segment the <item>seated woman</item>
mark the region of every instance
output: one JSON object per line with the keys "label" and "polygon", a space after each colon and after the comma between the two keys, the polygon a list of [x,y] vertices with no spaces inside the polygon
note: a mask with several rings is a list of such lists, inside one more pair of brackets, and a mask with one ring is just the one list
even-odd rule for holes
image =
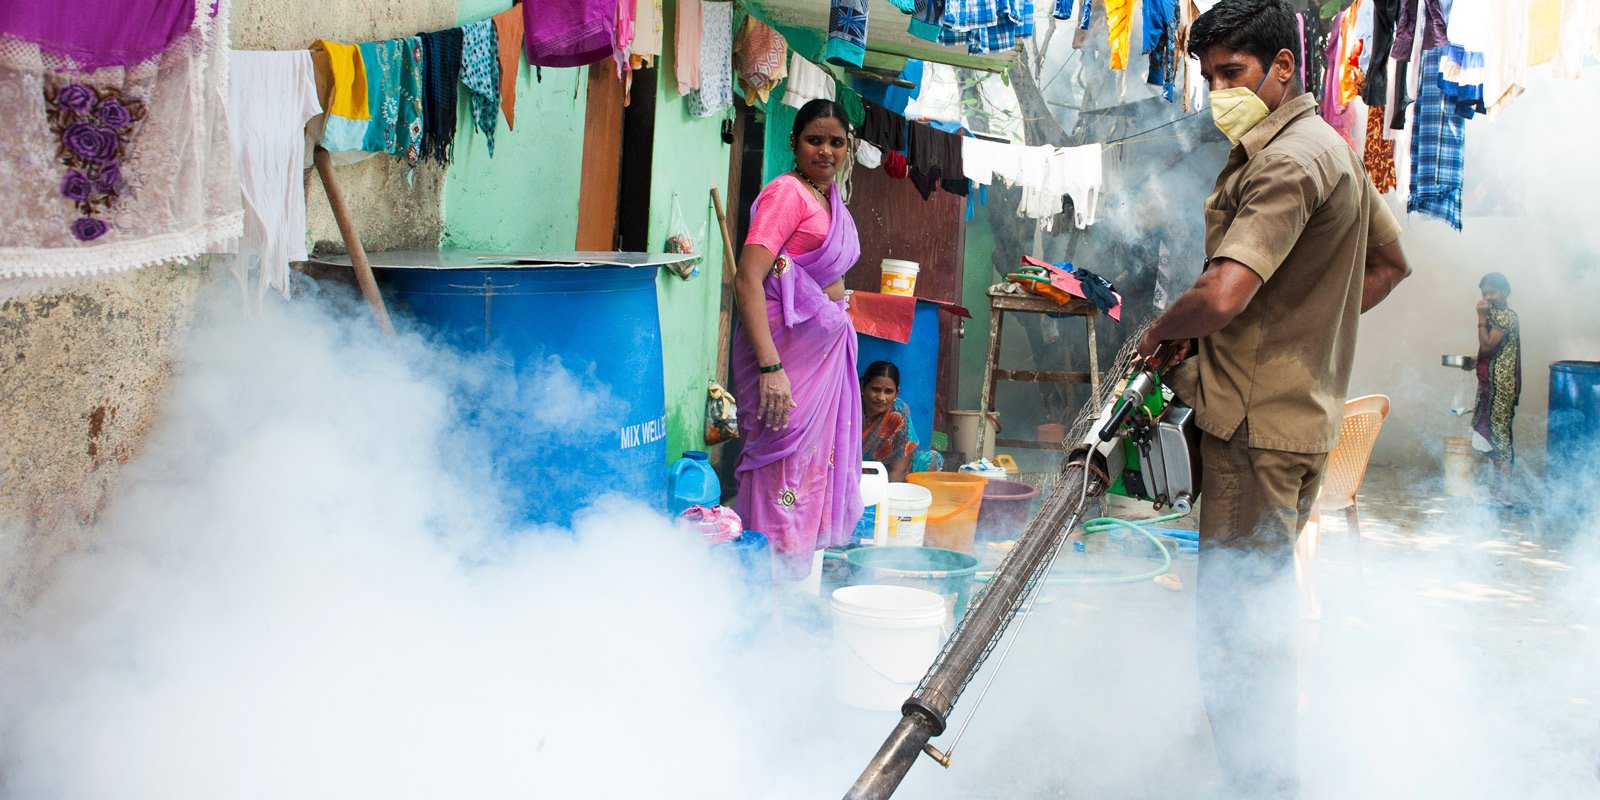
{"label": "seated woman", "polygon": [[876,361],[869,365],[862,376],[863,437],[862,450],[864,459],[882,462],[887,467],[890,482],[904,482],[908,473],[914,471],[939,470],[943,465],[942,457],[936,452],[916,453],[919,442],[911,421],[911,410],[899,396],[900,370],[889,361]]}

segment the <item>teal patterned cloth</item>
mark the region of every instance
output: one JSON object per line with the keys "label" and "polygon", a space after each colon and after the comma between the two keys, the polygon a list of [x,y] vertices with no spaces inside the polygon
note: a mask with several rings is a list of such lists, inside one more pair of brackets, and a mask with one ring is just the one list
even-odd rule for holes
{"label": "teal patterned cloth", "polygon": [[484,133],[489,154],[492,158],[494,147],[494,135],[500,107],[499,87],[501,79],[497,35],[491,18],[463,26],[463,43],[461,81],[471,93],[470,100],[471,113],[475,126]]}
{"label": "teal patterned cloth", "polygon": [[359,45],[365,65],[371,119],[360,150],[386,153],[404,159],[408,165],[415,166],[419,159],[423,127],[423,102],[421,84],[422,43],[420,38],[412,36]]}

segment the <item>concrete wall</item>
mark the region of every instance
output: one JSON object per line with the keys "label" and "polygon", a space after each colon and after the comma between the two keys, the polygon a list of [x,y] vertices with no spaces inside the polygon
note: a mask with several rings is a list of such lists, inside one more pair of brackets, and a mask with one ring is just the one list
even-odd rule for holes
{"label": "concrete wall", "polygon": [[[670,21],[666,31],[664,68],[657,82],[649,228],[649,248],[660,251],[669,235],[673,201],[676,196],[692,236],[696,237],[702,257],[700,275],[685,281],[664,270],[657,276],[664,352],[668,459],[676,459],[684,450],[704,450],[704,414],[707,383],[715,375],[723,271],[726,267],[723,242],[709,193],[714,186],[727,202],[730,149],[720,138],[720,124],[731,112],[706,118],[691,117],[670,72],[676,57]],[[675,3],[667,2],[664,12],[672,20]]]}
{"label": "concrete wall", "polygon": [[85,545],[81,531],[97,517],[120,466],[135,453],[160,411],[159,399],[171,372],[173,347],[182,337],[204,269],[199,262],[186,262],[124,273],[87,283],[72,291],[39,295],[0,304],[0,568],[0,610],[24,600],[38,588],[43,571],[59,555]]}
{"label": "concrete wall", "polygon": [[[1441,354],[1475,354],[1475,308],[1480,277],[1493,270],[1506,274],[1513,289],[1509,305],[1520,314],[1524,387],[1514,427],[1517,460],[1535,475],[1542,471],[1547,419],[1549,363],[1560,360],[1600,360],[1600,325],[1595,324],[1594,298],[1600,297],[1600,230],[1593,225],[1594,187],[1600,184],[1600,160],[1593,157],[1592,133],[1600,124],[1600,110],[1587,100],[1600,95],[1600,74],[1591,68],[1581,81],[1553,80],[1543,68],[1530,71],[1528,90],[1496,120],[1469,120],[1466,129],[1465,180],[1467,217],[1459,234],[1440,221],[1414,216],[1404,218],[1402,244],[1416,272],[1386,303],[1363,317],[1350,394],[1389,394],[1393,407],[1372,456],[1375,463],[1415,468],[1437,474],[1442,436],[1468,436],[1471,418],[1449,413],[1458,392],[1471,392],[1471,375],[1440,367]],[[1486,217],[1487,206],[1504,210]]]}

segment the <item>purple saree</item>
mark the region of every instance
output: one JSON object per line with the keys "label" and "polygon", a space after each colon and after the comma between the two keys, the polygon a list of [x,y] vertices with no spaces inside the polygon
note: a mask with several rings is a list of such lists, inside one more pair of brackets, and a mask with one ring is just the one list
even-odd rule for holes
{"label": "purple saree", "polygon": [[790,382],[796,406],[785,429],[770,430],[757,417],[760,373],[757,358],[742,327],[733,335],[733,375],[737,396],[747,399],[740,405],[739,426],[744,445],[735,470],[740,486],[735,505],[746,529],[765,533],[772,545],[778,577],[799,580],[810,571],[814,550],[846,543],[863,510],[860,492],[861,404],[856,368],[857,341],[843,302],[830,300],[823,289],[845,275],[861,254],[854,221],[843,204],[837,186],[830,190],[831,221],[826,240],[816,250],[797,255],[781,251],[779,266],[765,280],[766,311],[772,337]]}

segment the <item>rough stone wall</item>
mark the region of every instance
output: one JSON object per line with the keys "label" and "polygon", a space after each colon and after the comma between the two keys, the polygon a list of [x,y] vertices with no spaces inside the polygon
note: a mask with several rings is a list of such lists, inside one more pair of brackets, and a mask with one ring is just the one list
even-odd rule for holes
{"label": "rough stone wall", "polygon": [[82,530],[98,515],[119,465],[131,457],[158,415],[160,398],[171,371],[171,354],[188,323],[198,287],[206,277],[203,263],[193,261],[118,274],[68,292],[21,298],[0,305],[0,608],[23,600],[37,590],[41,574],[57,556],[82,545]]}
{"label": "rough stone wall", "polygon": [[[174,349],[190,322],[197,291],[210,272],[207,263],[190,261],[116,275],[0,304],[0,611],[24,602],[39,588],[50,564],[63,553],[87,545],[84,532],[102,507],[119,465],[134,456],[160,411],[160,400],[171,372]],[[234,0],[230,20],[235,48],[280,50],[305,47],[318,37],[358,41],[412,34],[456,24],[455,0]],[[336,170],[368,249],[436,247],[441,231],[440,199],[445,171],[437,165],[419,166],[408,182],[404,165],[387,158],[375,158]],[[340,252],[344,246],[314,172],[308,182],[309,239],[318,250]]]}

